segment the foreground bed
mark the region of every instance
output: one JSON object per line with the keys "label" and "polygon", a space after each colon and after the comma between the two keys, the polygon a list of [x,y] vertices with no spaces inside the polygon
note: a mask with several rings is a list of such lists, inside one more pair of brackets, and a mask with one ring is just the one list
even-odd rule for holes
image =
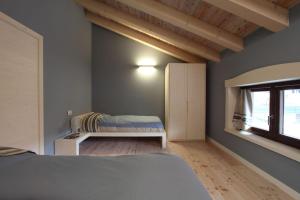
{"label": "foreground bed", "polygon": [[113,116],[105,114],[91,112],[87,113],[73,117],[71,122],[72,130],[76,132],[84,133],[85,139],[89,137],[157,137],[161,138],[162,148],[166,148],[166,133],[163,125],[160,119],[156,116],[145,116],[127,115]]}
{"label": "foreground bed", "polygon": [[129,156],[111,157],[100,157],[78,156],[74,157],[60,156],[40,156],[28,153],[12,156],[0,157],[0,199],[48,199],[97,200],[101,199],[106,200],[206,200],[210,199],[209,195],[192,171],[183,160],[173,155],[159,154]]}

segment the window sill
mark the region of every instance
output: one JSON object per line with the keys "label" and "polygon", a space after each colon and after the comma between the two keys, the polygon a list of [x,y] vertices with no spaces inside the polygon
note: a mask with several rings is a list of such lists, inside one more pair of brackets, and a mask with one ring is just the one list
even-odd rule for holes
{"label": "window sill", "polygon": [[300,162],[300,150],[296,148],[291,147],[281,143],[267,139],[263,137],[256,135],[246,131],[238,131],[233,129],[229,129],[225,128],[224,131],[225,131],[241,138],[261,146],[277,153],[285,156],[298,162]]}

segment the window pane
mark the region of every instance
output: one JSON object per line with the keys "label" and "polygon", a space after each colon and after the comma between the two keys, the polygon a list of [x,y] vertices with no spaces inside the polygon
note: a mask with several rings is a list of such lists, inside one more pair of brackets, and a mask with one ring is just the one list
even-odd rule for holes
{"label": "window pane", "polygon": [[270,91],[254,91],[256,92],[252,92],[253,110],[252,117],[252,121],[251,126],[257,128],[269,131],[269,124],[268,119],[270,111]]}
{"label": "window pane", "polygon": [[290,89],[288,90],[284,90],[283,93],[283,133],[281,134],[298,139],[300,139],[300,89]]}

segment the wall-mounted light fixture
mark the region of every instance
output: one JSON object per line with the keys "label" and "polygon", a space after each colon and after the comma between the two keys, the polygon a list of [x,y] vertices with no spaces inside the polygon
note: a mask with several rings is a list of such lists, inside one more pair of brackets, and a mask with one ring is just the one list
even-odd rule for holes
{"label": "wall-mounted light fixture", "polygon": [[140,58],[137,62],[138,67],[137,70],[138,74],[143,77],[147,78],[154,76],[156,74],[157,70],[155,67],[157,64],[156,60],[152,58],[146,57],[142,57],[144,58]]}
{"label": "wall-mounted light fixture", "polygon": [[155,75],[155,74],[157,70],[154,66],[155,65],[140,65],[137,70],[138,70],[138,72],[140,75],[147,76],[147,77]]}

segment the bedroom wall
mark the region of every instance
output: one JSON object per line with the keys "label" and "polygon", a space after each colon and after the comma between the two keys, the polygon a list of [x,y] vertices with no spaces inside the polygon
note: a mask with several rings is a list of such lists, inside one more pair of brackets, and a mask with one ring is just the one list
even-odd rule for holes
{"label": "bedroom wall", "polygon": [[85,18],[83,10],[71,0],[14,0],[1,0],[0,5],[0,11],[8,15],[37,32],[44,36],[44,109],[45,131],[45,154],[54,154],[54,140],[59,137],[67,133],[69,129],[69,121],[67,115],[67,110],[73,110],[73,114],[91,111],[91,25]]}
{"label": "bedroom wall", "polygon": [[[182,62],[182,61],[142,44],[100,27],[93,24],[92,31],[93,38],[92,45],[92,107],[94,112],[102,112],[114,115],[134,114],[135,115],[158,115],[164,122],[164,71],[167,63],[176,62]],[[158,72],[152,77],[143,77],[137,73],[137,62],[144,59],[151,59],[157,62],[156,68]]]}
{"label": "bedroom wall", "polygon": [[245,50],[238,53],[233,53],[226,51],[223,55],[222,61],[218,63],[209,62],[208,67],[208,91],[207,100],[208,104],[207,113],[207,132],[209,136],[233,151],[257,166],[273,176],[291,187],[300,193],[300,175],[299,171],[300,167],[300,163],[251,143],[237,137],[228,133],[224,132],[225,122],[225,96],[224,81],[240,74],[260,67],[277,64],[291,62],[300,62],[300,5],[290,10],[290,27],[278,33],[272,33],[262,29],[259,30],[247,38]]}

